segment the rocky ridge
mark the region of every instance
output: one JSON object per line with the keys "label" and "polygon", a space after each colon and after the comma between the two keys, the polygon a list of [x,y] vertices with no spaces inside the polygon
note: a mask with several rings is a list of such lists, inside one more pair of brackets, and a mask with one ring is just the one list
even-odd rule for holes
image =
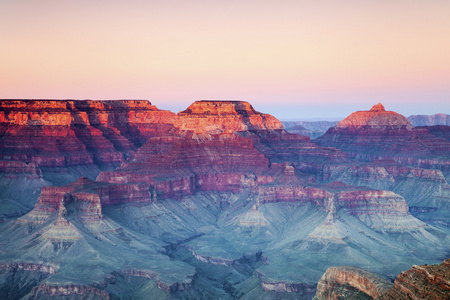
{"label": "rocky ridge", "polygon": [[382,277],[358,268],[346,266],[328,268],[327,270],[318,283],[316,294],[314,298],[315,300],[336,299],[371,299],[379,297],[390,289],[394,285],[389,281]]}
{"label": "rocky ridge", "polygon": [[450,281],[449,277],[450,271],[450,260],[446,259],[443,263],[435,265],[415,265],[410,269],[399,274],[395,280],[394,287],[380,297],[380,299],[448,299],[450,296]]}
{"label": "rocky ridge", "polygon": [[251,130],[264,130],[283,129],[282,123],[272,116],[268,114],[263,114],[254,110],[250,103],[243,101],[216,101],[204,100],[195,102],[184,111],[178,113],[177,118],[174,124],[178,129],[192,131],[199,133],[207,133],[211,134],[228,133]]}
{"label": "rocky ridge", "polygon": [[100,101],[48,100],[0,100],[0,139],[1,143],[0,154],[1,160],[14,161],[36,162],[38,166],[48,167],[78,165],[120,163],[124,161],[124,157],[141,145],[150,137],[173,128],[175,114],[167,111],[160,111],[148,101],[135,100]]}
{"label": "rocky ridge", "polygon": [[413,115],[408,117],[409,122],[410,121],[412,125],[416,127],[423,126],[434,126],[441,125],[450,126],[450,115],[441,113],[437,113],[439,114],[429,115]]}
{"label": "rocky ridge", "polygon": [[414,128],[408,120],[403,116],[391,111],[385,111],[384,107],[379,103],[373,107],[368,111],[359,111],[352,114],[340,122],[334,127],[329,129],[326,134],[313,141],[320,145],[338,148],[346,152],[349,157],[357,159],[361,161],[386,160],[394,160],[406,165],[413,165],[417,167],[430,168],[435,168],[448,172],[450,165],[450,161],[448,150],[450,143],[446,140],[438,138],[432,134],[427,129],[421,128]]}
{"label": "rocky ridge", "polygon": [[337,299],[437,299],[448,299],[450,291],[450,284],[448,276],[450,269],[450,263],[448,259],[441,264],[429,265],[414,265],[408,270],[401,272],[396,278],[393,284],[386,278],[358,268],[346,266],[334,267],[328,268],[326,272],[319,281],[316,294],[314,300]]}
{"label": "rocky ridge", "polygon": [[[113,274],[115,270],[138,281],[142,280],[165,293],[196,297],[205,290],[226,299],[236,298],[245,288],[241,286],[249,278],[255,277],[260,295],[287,293],[311,295],[324,271],[331,265],[346,265],[352,259],[360,267],[393,277],[412,261],[428,263],[448,250],[447,228],[442,223],[436,228],[411,216],[407,203],[419,203],[422,209],[441,208],[434,201],[438,198],[445,202],[446,172],[411,166],[409,154],[402,160],[377,160],[370,163],[358,161],[338,149],[317,145],[307,137],[286,132],[274,117],[256,112],[246,101],[199,101],[177,115],[159,111],[146,102],[111,105],[106,101],[85,101],[67,110],[80,112],[65,128],[80,141],[98,169],[85,178],[69,184],[61,180],[58,187],[47,186],[43,189],[34,210],[3,227],[0,260],[8,263],[13,256],[37,263],[43,257],[57,266],[57,272],[40,283],[58,290],[67,290],[70,286],[99,288],[114,296],[118,295],[111,285],[102,283],[120,278]],[[401,139],[403,133],[417,132],[396,115],[394,124],[389,123],[389,118],[369,117],[387,112],[379,105],[363,116],[367,119],[358,134],[373,133],[366,141],[382,131],[382,139]],[[18,160],[4,165],[4,180],[46,180],[51,167]],[[223,289],[208,284],[198,264],[229,269],[235,279],[225,283]],[[91,174],[98,174],[105,164],[99,163],[101,155],[109,152],[102,135],[124,159],[118,169],[103,171],[94,182]],[[86,262],[101,267],[97,274],[85,274],[63,262],[75,253],[87,256]],[[427,143],[445,153],[445,147],[432,136]],[[166,249],[186,249],[187,254],[174,253]],[[84,279],[79,282],[72,282],[74,272]],[[71,173],[73,165],[61,166],[59,170],[66,168]],[[104,253],[122,253],[111,258]],[[26,124],[27,130],[34,126],[54,126]],[[440,197],[428,197],[439,190]],[[342,129],[347,132],[353,121]],[[389,271],[383,268],[388,263]],[[175,279],[169,274],[178,274]]]}

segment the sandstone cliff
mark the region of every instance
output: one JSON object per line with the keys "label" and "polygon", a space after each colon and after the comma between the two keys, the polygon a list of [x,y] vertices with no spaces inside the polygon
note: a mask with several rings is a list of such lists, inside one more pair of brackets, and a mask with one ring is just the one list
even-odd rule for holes
{"label": "sandstone cliff", "polygon": [[450,282],[448,276],[450,273],[450,263],[448,259],[442,263],[435,265],[414,265],[411,269],[402,272],[398,275],[393,284],[385,278],[367,271],[353,267],[344,266],[328,268],[326,272],[319,281],[314,299],[318,300],[333,299],[388,299],[392,300],[403,299],[449,299],[450,295]]}
{"label": "sandstone cliff", "polygon": [[377,104],[370,111],[359,111],[352,114],[327,131],[327,133],[314,141],[320,145],[339,148],[348,153],[348,156],[363,161],[370,161],[382,159],[393,159],[403,164],[427,168],[435,168],[448,171],[450,167],[450,158],[448,152],[450,144],[447,140],[440,139],[433,135],[427,130],[423,128],[414,128],[408,120],[403,116],[391,111],[386,111],[381,104]]}
{"label": "sandstone cliff", "polygon": [[379,299],[388,299],[392,300],[397,299],[446,299],[450,299],[450,280],[449,276],[450,272],[450,260],[446,259],[443,263],[435,265],[415,265],[410,269],[399,274],[395,280],[394,287],[382,295]]}
{"label": "sandstone cliff", "polygon": [[282,123],[272,116],[267,114],[260,113],[254,110],[250,103],[242,101],[212,101],[207,100],[203,101],[196,101],[184,111],[178,113],[177,118],[174,125],[181,130],[188,130],[200,133],[218,134],[223,132],[227,133],[250,130],[263,130],[282,129],[283,127]]}
{"label": "sandstone cliff", "polygon": [[[449,198],[445,160],[449,147],[428,129],[414,128],[400,115],[385,111],[381,104],[350,117],[331,130],[327,141],[340,146],[343,150],[318,145],[307,137],[287,132],[274,117],[255,111],[249,103],[241,101],[198,101],[177,115],[158,110],[147,101],[31,101],[6,102],[1,110],[0,139],[0,174],[1,192],[1,206],[13,193],[30,193],[45,185],[32,211],[24,215],[32,206],[15,215],[16,219],[2,225],[0,233],[0,262],[7,264],[27,262],[32,266],[5,268],[0,276],[0,287],[12,287],[2,278],[36,287],[29,297],[99,297],[105,292],[112,298],[154,296],[158,298],[198,298],[221,299],[277,297],[311,297],[319,280],[329,266],[352,265],[393,278],[413,262],[431,263],[448,251],[448,219],[444,205]],[[364,295],[374,294],[378,287],[374,280],[356,279],[361,273],[352,269],[351,275],[342,275],[354,285],[339,288],[337,293],[365,288]],[[53,273],[42,273],[40,267],[43,261],[54,267]],[[420,220],[410,214],[410,205],[425,218]],[[27,275],[30,268],[40,274]],[[424,220],[433,220],[435,226],[428,225]]]}
{"label": "sandstone cliff", "polygon": [[358,268],[346,266],[328,268],[327,270],[318,283],[316,294],[314,298],[315,300],[342,299],[371,299],[379,297],[386,292],[392,287],[392,283],[385,278]]}
{"label": "sandstone cliff", "polygon": [[102,172],[96,180],[114,183],[140,182],[148,184],[155,189],[157,193],[164,197],[172,197],[179,198],[184,195],[189,195],[199,191],[233,191],[238,192],[242,187],[254,184],[259,180],[267,180],[265,175],[258,179],[257,175],[261,175],[268,170],[269,161],[263,155],[255,149],[251,140],[228,133],[223,133],[215,135],[198,136],[194,134],[185,138],[177,138],[159,141],[168,143],[159,151],[154,151],[154,140],[150,139],[148,143],[138,150],[136,154],[132,157],[115,172]]}
{"label": "sandstone cliff", "polygon": [[53,167],[61,167],[74,165],[105,164],[118,164],[124,161],[124,157],[144,143],[149,137],[172,130],[175,114],[167,111],[161,111],[147,101],[134,100],[101,101],[49,100],[0,100],[0,159],[28,162],[35,162],[38,166]]}

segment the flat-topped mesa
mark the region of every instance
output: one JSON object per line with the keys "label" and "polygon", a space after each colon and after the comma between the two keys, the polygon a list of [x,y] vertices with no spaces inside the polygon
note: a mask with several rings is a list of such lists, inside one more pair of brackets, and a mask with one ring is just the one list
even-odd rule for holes
{"label": "flat-topped mesa", "polygon": [[224,101],[204,100],[195,102],[184,111],[178,113],[174,126],[180,129],[192,131],[199,133],[206,133],[215,134],[225,132],[229,133],[248,130],[266,130],[283,129],[282,123],[277,119],[271,115],[258,112],[254,110],[250,103],[243,101]]}
{"label": "flat-topped mesa", "polygon": [[384,107],[380,102],[372,107],[369,111],[358,111],[353,113],[343,120],[338,123],[335,128],[363,127],[376,128],[408,129],[409,131],[413,127],[407,118],[395,112],[391,111],[386,111]]}
{"label": "flat-topped mesa", "polygon": [[144,100],[82,100],[80,101],[73,101],[68,104],[74,111],[78,110],[82,113],[86,113],[88,117],[88,124],[95,125],[113,125],[117,126],[121,124],[134,124],[138,125],[158,123],[163,124],[173,124],[175,115],[173,112],[163,110],[159,110],[156,106],[152,105],[150,101]]}
{"label": "flat-topped mesa", "polygon": [[100,220],[103,218],[102,213],[102,207],[112,205],[127,203],[149,203],[156,200],[155,196],[151,193],[149,186],[145,184],[112,184],[93,181],[84,176],[76,181],[64,186],[47,186],[43,187],[40,195],[34,209],[27,215],[23,216],[23,221],[27,221],[37,223],[43,223],[56,212],[60,211],[62,205],[71,205],[77,208],[73,210],[84,220]]}
{"label": "flat-topped mesa", "polygon": [[62,125],[60,126],[75,124],[89,125],[110,124],[119,122],[134,123],[153,123],[157,122],[166,123],[173,123],[175,114],[169,111],[160,110],[146,100],[0,100],[0,123],[7,123],[11,125]]}

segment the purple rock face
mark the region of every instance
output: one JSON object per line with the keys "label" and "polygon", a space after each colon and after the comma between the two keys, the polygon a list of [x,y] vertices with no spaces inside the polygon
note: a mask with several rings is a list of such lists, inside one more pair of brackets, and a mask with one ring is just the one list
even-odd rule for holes
{"label": "purple rock face", "polygon": [[[317,140],[287,132],[275,117],[255,111],[247,101],[197,101],[179,114],[159,110],[147,101],[0,100],[0,220],[5,221],[0,232],[0,290],[22,297],[39,299],[52,296],[108,298],[139,298],[149,294],[157,298],[268,298],[285,297],[311,299],[318,288],[321,296],[351,295],[355,291],[369,297],[384,295],[386,282],[380,276],[394,278],[413,264],[435,263],[449,252],[448,232],[450,155],[446,131],[438,129],[414,128],[406,118],[377,104],[371,110],[352,113]],[[319,281],[328,268],[325,280]]]}

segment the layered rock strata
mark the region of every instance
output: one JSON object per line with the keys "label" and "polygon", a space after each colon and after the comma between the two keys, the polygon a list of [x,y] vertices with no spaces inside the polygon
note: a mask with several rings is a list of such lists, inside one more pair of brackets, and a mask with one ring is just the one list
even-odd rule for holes
{"label": "layered rock strata", "polygon": [[192,131],[199,133],[205,133],[216,134],[225,132],[226,133],[251,130],[262,130],[283,129],[282,123],[274,117],[270,115],[260,113],[254,110],[250,103],[243,101],[214,101],[207,100],[203,101],[196,101],[185,110],[177,114],[177,118],[174,124],[178,129]]}
{"label": "layered rock strata", "polygon": [[23,174],[29,179],[42,179],[43,177],[42,172],[35,162],[26,163],[19,161],[0,161],[0,174],[7,178],[16,178]]}
{"label": "layered rock strata", "polygon": [[435,265],[415,265],[408,270],[400,273],[393,284],[386,278],[358,268],[346,266],[328,268],[326,272],[319,281],[314,299],[316,300],[335,299],[387,299],[391,300],[404,299],[448,299],[450,291],[450,281],[448,277],[450,273],[450,262],[448,258],[443,263]]}
{"label": "layered rock strata", "polygon": [[410,269],[399,274],[394,283],[394,287],[380,297],[380,299],[387,299],[391,300],[396,299],[446,299],[450,299],[450,280],[449,276],[450,272],[450,259],[446,259],[443,263],[435,265],[415,265]]}
{"label": "layered rock strata", "polygon": [[435,168],[446,170],[450,169],[450,160],[448,152],[450,145],[448,141],[438,138],[431,134],[428,130],[419,128],[414,128],[408,120],[403,116],[391,111],[386,111],[381,104],[377,104],[368,111],[359,111],[352,114],[327,131],[325,135],[315,140],[319,145],[335,147],[347,152],[350,157],[354,157],[363,161],[370,161],[380,159],[393,159],[404,164],[414,165],[419,167],[430,168]]}
{"label": "layered rock strata", "polygon": [[33,289],[28,298],[29,299],[40,299],[48,297],[72,297],[77,296],[84,299],[86,298],[103,299],[107,300],[111,299],[109,293],[101,289],[89,286],[73,284],[69,285],[53,285],[44,283]]}
{"label": "layered rock strata", "polygon": [[185,195],[190,195],[198,191],[231,191],[238,192],[242,188],[273,180],[268,176],[264,176],[264,172],[268,170],[269,162],[263,155],[255,149],[252,141],[229,133],[223,133],[216,135],[198,136],[194,135],[184,138],[168,139],[163,151],[157,153],[153,150],[154,144],[152,139],[144,146],[118,170],[114,172],[102,172],[96,180],[114,183],[140,182],[148,184],[156,190],[162,197],[179,198]]}
{"label": "layered rock strata", "polygon": [[413,115],[408,117],[409,122],[410,121],[412,125],[417,127],[420,126],[430,126],[443,125],[450,126],[450,115],[441,113],[437,113],[439,114],[429,115]]}
{"label": "layered rock strata", "polygon": [[160,111],[148,101],[138,100],[97,101],[79,100],[0,100],[0,159],[27,162],[35,162],[38,166],[53,167],[61,167],[74,165],[105,164],[118,164],[135,149],[145,143],[147,139],[160,133],[172,130],[175,114],[167,111]]}
{"label": "layered rock strata", "polygon": [[75,182],[61,187],[49,186],[43,187],[34,209],[27,215],[19,219],[19,221],[40,224],[44,223],[52,217],[57,212],[59,220],[56,225],[69,225],[65,218],[68,204],[72,210],[76,210],[76,214],[87,224],[98,221],[103,219],[102,211],[102,207],[112,205],[128,203],[141,205],[156,202],[156,196],[151,193],[148,185],[144,184],[111,184],[95,182],[87,178],[81,178]]}
{"label": "layered rock strata", "polygon": [[[286,130],[290,132],[308,136],[312,139],[316,138],[322,135],[330,128],[334,126],[339,122],[336,121],[282,121],[282,123],[286,129]],[[301,133],[296,130],[302,130],[300,131],[306,130],[306,132]]]}
{"label": "layered rock strata", "polygon": [[345,266],[328,268],[327,270],[318,283],[316,294],[314,298],[315,300],[336,299],[371,299],[379,297],[386,292],[393,286],[391,282],[382,277],[367,271],[355,267]]}

